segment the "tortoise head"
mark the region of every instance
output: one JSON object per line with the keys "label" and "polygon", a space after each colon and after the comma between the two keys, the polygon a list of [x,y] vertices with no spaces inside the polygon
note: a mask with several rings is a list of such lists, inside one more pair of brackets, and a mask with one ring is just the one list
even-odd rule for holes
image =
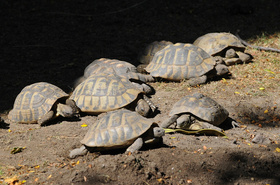
{"label": "tortoise head", "polygon": [[141,99],[137,102],[137,106],[135,107],[135,111],[141,115],[145,117],[147,117],[150,111],[150,107],[149,105],[145,100]]}
{"label": "tortoise head", "polygon": [[78,117],[79,115],[79,108],[77,107],[75,101],[71,99],[67,99],[66,102],[66,104],[61,104],[60,102],[57,106],[57,111],[56,109],[57,113],[56,114],[57,116],[60,115],[64,117],[74,117],[74,116]]}
{"label": "tortoise head", "polygon": [[226,65],[222,64],[219,64],[215,66],[216,72],[217,75],[220,76],[224,75],[228,73],[229,73],[228,67]]}
{"label": "tortoise head", "polygon": [[154,137],[161,137],[165,135],[165,130],[162,128],[158,127],[154,127],[153,129]]}

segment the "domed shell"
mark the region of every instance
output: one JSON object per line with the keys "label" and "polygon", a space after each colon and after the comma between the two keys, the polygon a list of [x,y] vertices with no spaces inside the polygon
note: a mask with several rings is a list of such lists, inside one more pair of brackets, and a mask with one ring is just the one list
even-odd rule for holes
{"label": "domed shell", "polygon": [[191,44],[176,43],[176,44],[167,46],[163,49],[156,53],[151,63],[146,67],[146,71],[150,73],[151,76],[164,78],[169,80],[178,81],[185,79],[195,78],[201,76],[205,74],[213,69],[216,63],[214,59],[210,55],[200,48],[195,46]]}
{"label": "domed shell", "polygon": [[89,76],[94,75],[101,73],[106,73],[110,74],[114,73],[122,77],[127,78],[133,80],[145,82],[150,82],[154,81],[153,77],[149,75],[147,75],[141,74],[137,72],[137,68],[133,65],[127,62],[115,59],[110,59],[102,58],[94,61],[86,67],[85,71],[84,72],[84,79],[88,78]]}
{"label": "domed shell", "polygon": [[199,93],[194,93],[193,95],[189,95],[185,96],[173,105],[173,107],[170,112],[169,115],[170,116],[177,114],[190,113],[199,118],[205,121],[217,126],[224,122],[227,117],[228,117],[229,113],[228,111],[211,98]]}
{"label": "domed shell", "polygon": [[172,42],[163,40],[161,41],[155,41],[151,43],[147,46],[146,47],[143,52],[142,51],[139,58],[139,62],[143,64],[149,64],[152,60],[155,54],[162,49],[171,44],[173,44]]}
{"label": "domed shell", "polygon": [[118,109],[123,107],[131,103],[138,98],[138,95],[143,92],[136,88],[127,78],[123,78],[115,74],[100,74],[96,75],[93,75],[89,77],[75,88],[70,98],[74,100],[81,111],[94,114],[98,114],[100,113]]}
{"label": "domed shell", "polygon": [[137,68],[133,65],[127,62],[115,59],[110,59],[103,58],[95,60],[85,68],[84,73],[84,77],[87,78],[93,74],[96,74],[101,72],[108,71],[109,73],[116,72],[116,74],[120,75],[125,74],[129,72],[137,73]]}
{"label": "domed shell", "polygon": [[149,129],[154,123],[150,120],[146,118],[141,116],[137,113],[124,109],[113,111],[107,113],[102,117],[97,122],[93,124],[86,134],[84,138],[81,143],[89,147],[110,148],[120,148],[128,146],[132,144],[135,140]]}
{"label": "domed shell", "polygon": [[68,94],[58,87],[49,83],[43,82],[38,82],[25,87],[22,90],[18,95],[15,100],[13,108],[9,113],[8,115],[8,119],[14,122],[21,123],[35,123],[44,115],[51,110],[51,109],[58,99],[62,98],[63,97],[68,97]]}
{"label": "domed shell", "polygon": [[237,37],[230,33],[227,33],[224,32],[220,33],[209,33],[202,36],[196,39],[193,44],[198,47],[202,48],[204,50],[209,54],[212,56],[219,55],[227,48],[231,47],[243,52],[244,52],[245,48],[245,47]]}

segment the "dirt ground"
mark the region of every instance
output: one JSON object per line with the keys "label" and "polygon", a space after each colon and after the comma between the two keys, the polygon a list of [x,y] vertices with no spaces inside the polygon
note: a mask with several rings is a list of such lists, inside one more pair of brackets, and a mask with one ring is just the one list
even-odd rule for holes
{"label": "dirt ground", "polygon": [[[166,134],[163,138],[163,144],[147,147],[132,155],[125,155],[123,150],[100,153],[93,153],[73,159],[68,159],[69,151],[80,146],[80,141],[97,118],[93,116],[84,116],[77,120],[67,120],[60,118],[53,120],[48,126],[40,127],[35,124],[9,124],[4,121],[0,123],[0,184],[109,184],[237,184],[280,184],[280,127],[280,106],[279,67],[273,71],[275,78],[266,78],[253,72],[260,66],[270,67],[272,63],[279,65],[279,54],[273,54],[274,59],[269,58],[270,53],[250,49],[246,51],[254,56],[252,63],[228,67],[232,74],[232,78],[215,80],[199,87],[188,87],[185,82],[177,83],[156,82],[150,84],[157,92],[151,96],[153,102],[157,105],[160,111],[153,119],[159,124],[166,119],[173,104],[185,95],[197,92],[207,95],[215,100],[230,112],[230,117],[240,123],[240,128],[230,128],[227,123],[221,125],[229,139],[217,136],[185,135],[180,133]],[[32,83],[43,81],[57,85],[67,92],[71,93],[73,81],[82,75],[85,67],[94,60],[100,58],[107,58],[124,60],[136,65],[139,52],[143,50],[145,45],[154,41],[165,40],[176,42],[192,43],[197,37],[209,32],[228,32],[235,33],[238,28],[242,37],[247,40],[277,33],[280,29],[280,4],[275,0],[263,0],[231,1],[214,0],[178,1],[141,0],[103,1],[59,1],[0,1],[1,30],[0,75],[0,111],[3,116],[11,109],[15,98],[22,88]],[[11,154],[12,148],[25,147],[20,153]],[[242,83],[252,76],[257,77],[250,84]],[[259,90],[263,85],[267,86],[264,91]],[[256,138],[261,136],[262,140],[254,142]],[[278,47],[277,43],[268,46]],[[83,123],[89,126],[82,127]]]}

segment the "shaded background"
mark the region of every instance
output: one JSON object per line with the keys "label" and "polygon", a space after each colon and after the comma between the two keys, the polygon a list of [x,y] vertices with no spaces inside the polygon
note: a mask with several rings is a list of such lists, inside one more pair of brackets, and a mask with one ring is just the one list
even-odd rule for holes
{"label": "shaded background", "polygon": [[154,0],[123,0],[115,1],[105,0],[101,1],[71,0],[58,1],[54,0],[29,1],[25,0],[13,1],[0,1],[0,17],[1,21],[0,36],[1,50],[0,55],[1,73],[0,88],[0,111],[11,109],[15,98],[22,88],[32,83],[43,81],[52,83],[60,87],[67,92],[71,92],[71,85],[76,78],[82,75],[85,67],[92,61],[101,57],[124,60],[137,65],[137,54],[144,49],[145,45],[157,40],[168,40],[174,42],[193,42],[197,37],[210,32],[228,32],[235,33],[237,29],[241,30],[240,35],[245,39],[253,38],[259,36],[272,34],[279,31],[280,9],[280,3],[276,0],[237,0],[233,1],[215,0],[210,1],[204,0],[170,0],[166,1]]}

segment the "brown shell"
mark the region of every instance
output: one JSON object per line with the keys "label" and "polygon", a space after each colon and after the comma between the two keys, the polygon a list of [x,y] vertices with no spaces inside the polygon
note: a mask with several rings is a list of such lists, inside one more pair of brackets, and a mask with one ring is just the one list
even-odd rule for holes
{"label": "brown shell", "polygon": [[185,96],[173,105],[173,107],[170,112],[169,115],[170,116],[177,114],[189,113],[205,121],[217,126],[221,124],[228,117],[229,113],[228,111],[211,98],[199,93],[193,93],[195,94]]}
{"label": "brown shell", "polygon": [[180,80],[193,78],[201,76],[205,74],[213,69],[216,63],[214,59],[207,53],[203,50],[191,44],[176,43],[176,44],[167,46],[163,49],[156,53],[151,63],[146,67],[146,71],[150,73],[154,77],[159,77],[175,81],[180,81]]}
{"label": "brown shell", "polygon": [[100,113],[118,109],[123,107],[131,103],[138,98],[138,95],[143,92],[136,88],[127,78],[123,78],[113,73],[114,74],[103,74],[93,75],[89,77],[75,88],[70,98],[74,100],[79,108],[84,112],[95,114],[99,114]]}
{"label": "brown shell", "polygon": [[137,72],[137,68],[133,65],[127,62],[115,59],[110,59],[102,58],[94,61],[86,67],[85,71],[84,72],[84,77],[85,79],[92,75],[95,75],[101,73],[106,73],[110,74],[115,73],[120,76],[125,78],[142,81],[143,82],[154,81],[153,77],[149,75],[147,75],[141,74]]}
{"label": "brown shell", "polygon": [[236,50],[244,52],[245,48],[245,47],[237,37],[230,33],[226,33],[222,32],[223,33],[209,33],[202,36],[196,39],[193,44],[201,48],[207,52],[209,54],[213,56],[217,55],[221,55],[221,51],[222,52],[227,48],[232,47],[230,48],[235,48]]}
{"label": "brown shell", "polygon": [[8,119],[14,122],[23,123],[35,123],[44,115],[51,110],[51,109],[58,99],[64,97],[68,97],[68,94],[58,87],[49,83],[43,82],[38,82],[25,87],[22,90],[18,95],[15,100],[13,108],[9,113],[8,115]]}
{"label": "brown shell", "polygon": [[108,73],[117,72],[115,73],[119,75],[121,74],[125,74],[129,72],[132,72],[137,73],[137,68],[133,65],[127,62],[115,59],[110,59],[103,58],[95,60],[85,68],[84,73],[84,77],[87,78],[93,74],[96,74],[101,72],[108,71]]}
{"label": "brown shell", "polygon": [[137,113],[124,109],[113,111],[107,113],[95,123],[91,127],[86,134],[84,138],[81,143],[89,147],[117,148],[125,147],[131,145],[137,138],[143,134],[148,130],[149,130],[154,123],[150,120],[146,118],[141,116]]}

